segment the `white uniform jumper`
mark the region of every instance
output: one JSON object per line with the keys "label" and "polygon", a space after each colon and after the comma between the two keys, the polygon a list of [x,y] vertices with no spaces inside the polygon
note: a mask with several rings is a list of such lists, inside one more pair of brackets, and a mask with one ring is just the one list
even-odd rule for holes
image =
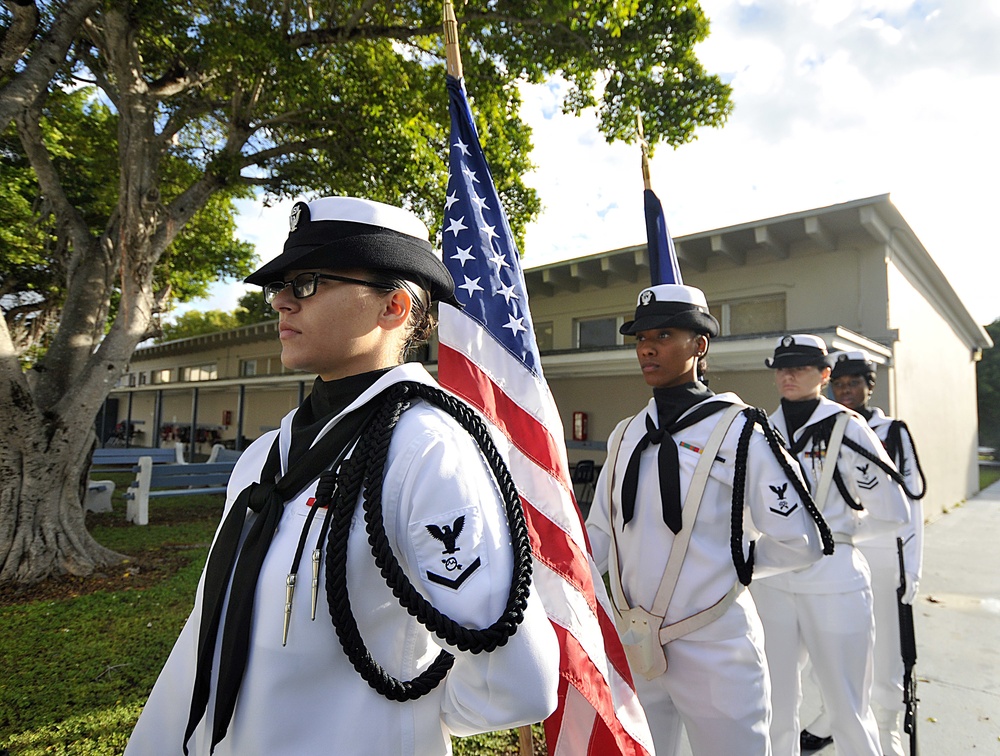
{"label": "white uniform jumper", "polygon": [[[301,756],[305,754],[450,754],[450,738],[540,721],[555,709],[559,656],[556,636],[533,587],[522,623],[506,645],[493,652],[473,655],[448,647],[457,659],[444,680],[425,697],[402,704],[385,699],[368,686],[347,660],[332,626],[324,586],[326,568],[322,567],[316,620],[310,621],[309,557],[304,558],[299,589],[291,614],[287,646],[282,646],[286,579],[315,488],[315,482],[285,506],[258,581],[246,670],[227,735],[214,749],[219,756]],[[467,627],[486,627],[503,613],[511,578],[512,552],[502,501],[475,441],[445,411],[418,401],[400,419],[389,446],[382,497],[384,523],[392,549],[410,581],[437,609]],[[351,602],[361,635],[374,658],[396,679],[411,680],[438,655],[441,643],[399,605],[373,563],[360,505],[352,520],[348,544],[347,580]],[[192,692],[204,580],[203,574],[193,610],[147,702],[126,751],[129,756],[180,755]],[[280,430],[263,435],[240,457],[229,485],[227,511],[243,488],[257,480],[276,433],[280,434],[281,472],[287,470],[292,412],[284,418]],[[391,384],[403,380],[435,384],[420,364],[405,364],[388,372],[320,432]],[[189,741],[190,754],[208,755],[221,642],[216,646],[211,695],[206,714]],[[319,535],[322,517],[315,517],[309,536],[310,550]],[[441,540],[440,533],[456,535],[453,545]]]}
{"label": "white uniform jumper", "polygon": [[[910,521],[897,530],[877,535],[858,544],[870,567],[875,627],[874,662],[871,700],[878,724],[882,751],[886,756],[904,756],[899,727],[900,716],[903,711],[903,666],[900,646],[897,589],[900,584],[899,565],[896,538],[902,538],[904,543],[904,560],[906,572],[918,581],[922,573],[923,538],[923,509],[921,500],[907,497],[910,507]],[[920,495],[923,486],[912,439],[906,429],[900,429],[900,457],[895,459],[908,491]],[[893,420],[876,407],[867,423],[885,445]],[[814,735],[827,736],[830,732],[829,717],[824,710],[816,721],[806,728]]]}
{"label": "white uniform jumper", "polygon": [[[849,507],[837,487],[831,484],[823,501],[816,501],[837,542],[834,554],[805,569],[756,580],[751,587],[764,626],[768,663],[771,675],[773,716],[771,727],[772,745],[776,754],[799,754],[799,707],[801,700],[800,672],[808,653],[830,717],[832,733],[839,756],[881,756],[877,728],[870,706],[874,633],[870,572],[864,556],[852,544],[881,533],[893,533],[908,520],[908,506],[902,490],[875,463],[842,444],[835,462],[851,495],[865,506],[862,512]],[[782,408],[771,416],[773,426],[792,444],[814,424],[842,412],[851,416],[843,435],[891,464],[879,440],[858,414],[822,397],[809,418],[790,440]],[[825,463],[825,443],[817,448],[809,444],[797,455],[815,497],[817,490]]]}
{"label": "white uniform jumper", "polygon": [[[622,527],[622,483],[630,456],[646,432],[646,417],[658,424],[656,401],[651,400],[645,411],[619,425],[614,434],[624,433],[617,459],[609,459],[600,475],[587,525],[596,563],[602,572],[608,568],[613,526],[618,548],[622,586],[629,605],[651,608],[675,538],[692,527],[690,541],[664,621],[670,625],[711,607],[738,583],[730,546],[732,519],[732,492],[736,446],[746,418],[738,416],[728,430],[714,462],[695,522],[684,520],[677,536],[663,522],[658,484],[657,447],[650,444],[642,453],[633,519]],[[650,723],[657,756],[678,754],[683,723],[696,755],[771,754],[768,741],[769,688],[761,625],[751,596],[742,589],[719,619],[667,645],[668,670],[651,681],[633,673],[637,693]],[[755,574],[802,568],[822,556],[818,531],[758,427],[750,438],[746,476],[743,553],[755,539]],[[681,494],[686,495],[701,452],[722,414],[713,414],[671,435],[678,450]],[[722,394],[702,401],[683,414],[681,418],[711,402],[741,403],[734,394]],[[787,458],[794,472],[794,460]]]}

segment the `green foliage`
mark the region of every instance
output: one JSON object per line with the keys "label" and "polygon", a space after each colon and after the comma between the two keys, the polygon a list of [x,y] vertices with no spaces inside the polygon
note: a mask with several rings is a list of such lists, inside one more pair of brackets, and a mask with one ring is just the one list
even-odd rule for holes
{"label": "green foliage", "polygon": [[237,325],[242,326],[273,320],[278,316],[271,306],[267,304],[260,291],[250,291],[239,298],[237,307],[233,312]]}
{"label": "green foliage", "polygon": [[[0,182],[6,189],[0,201],[0,240],[6,253],[0,257],[0,294],[14,295],[22,309],[7,315],[11,327],[58,312],[66,295],[68,240],[35,178],[12,125],[0,138]],[[66,197],[84,220],[93,238],[99,237],[109,223],[118,202],[117,116],[99,100],[96,88],[88,86],[71,91],[53,91],[47,100],[41,125],[48,151]],[[236,219],[234,199],[251,196],[248,188],[241,186],[214,194],[186,225],[157,264],[156,277],[159,289],[169,289],[173,301],[184,302],[206,295],[210,284],[222,278],[242,278],[253,270],[254,246],[234,238]],[[169,201],[198,178],[197,169],[175,156],[164,161],[161,194]],[[112,293],[112,318],[118,304],[118,291]],[[31,344],[44,348],[47,334]]]}
{"label": "green foliage", "polygon": [[[179,233],[156,263],[154,284],[164,308],[201,296],[215,279],[244,277],[251,270],[252,247],[235,239],[233,200],[257,193],[266,199],[321,194],[357,195],[409,207],[439,229],[447,174],[449,120],[443,61],[441,0],[362,1],[306,5],[268,0],[146,0],[99,6],[50,83],[41,111],[45,146],[69,205],[84,218],[92,236],[116,247],[148,222],[127,190],[138,187],[144,200],[159,207],[149,232]],[[540,198],[521,178],[530,170],[530,131],[520,118],[519,84],[561,74],[571,86],[563,109],[576,113],[595,105],[607,140],[635,140],[635,114],[642,113],[649,143],[681,144],[694,138],[698,126],[722,126],[731,109],[729,86],[702,69],[693,47],[708,35],[708,20],[695,0],[600,0],[596,2],[470,0],[457,4],[465,79],[488,161],[517,239],[540,210]],[[55,211],[39,189],[11,127],[0,146],[0,178],[7,191],[0,203],[0,239],[11,252],[0,264],[0,294],[18,293],[56,313],[67,285],[68,220],[64,209]],[[44,4],[41,31],[69,12],[65,7]],[[111,53],[134,44],[137,54],[133,64]],[[117,309],[117,293],[111,292],[111,318]]]}
{"label": "green foliage", "polygon": [[237,327],[238,323],[234,314],[218,310],[203,311],[191,310],[178,316],[174,323],[167,323],[162,326],[162,336],[156,340],[160,342],[186,338],[227,330]]}
{"label": "green foliage", "polygon": [[[977,365],[979,434],[980,445],[1000,448],[1000,348],[996,347],[984,350],[981,361]],[[995,344],[1000,344],[1000,318],[984,328]]]}

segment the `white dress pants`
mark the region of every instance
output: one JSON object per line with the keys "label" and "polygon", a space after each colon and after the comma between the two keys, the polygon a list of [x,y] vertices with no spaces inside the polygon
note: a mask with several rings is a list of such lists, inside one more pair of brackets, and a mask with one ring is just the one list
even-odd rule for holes
{"label": "white dress pants", "polygon": [[[903,710],[903,666],[900,646],[898,612],[896,589],[899,585],[898,553],[890,548],[868,547],[859,547],[870,565],[873,597],[873,611],[876,630],[873,659],[873,680],[871,692],[872,707],[876,714],[882,751],[885,756],[902,756],[900,714]],[[812,734],[823,737],[831,735],[830,719],[824,708],[819,717],[806,727]]]}
{"label": "white dress pants", "polygon": [[795,756],[799,755],[799,711],[802,695],[800,675],[808,653],[831,723],[831,731],[839,756],[881,756],[877,727],[870,705],[874,627],[872,615],[872,595],[869,588],[847,593],[816,594],[791,592],[773,588],[764,581],[754,581],[751,589],[765,632],[765,648],[771,680],[772,705],[771,741],[775,756]]}
{"label": "white dress pants", "polygon": [[666,673],[650,681],[639,675],[634,675],[636,692],[648,718],[657,756],[676,756],[680,750],[682,727],[686,729],[692,752],[698,756],[769,756],[770,693],[761,626],[755,619],[748,635],[725,640],[709,641],[674,640],[667,647],[668,668]]}

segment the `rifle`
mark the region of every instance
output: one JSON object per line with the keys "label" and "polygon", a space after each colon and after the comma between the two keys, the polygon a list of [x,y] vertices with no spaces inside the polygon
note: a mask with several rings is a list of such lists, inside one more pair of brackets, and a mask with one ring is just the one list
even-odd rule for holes
{"label": "rifle", "polygon": [[916,721],[918,699],[916,695],[916,678],[914,674],[914,668],[917,658],[912,606],[902,602],[906,587],[905,567],[903,552],[903,540],[897,536],[897,548],[900,572],[900,584],[897,590],[897,600],[901,653],[904,668],[903,691],[903,700],[905,711],[903,729],[909,736],[910,756],[918,756],[917,728]]}

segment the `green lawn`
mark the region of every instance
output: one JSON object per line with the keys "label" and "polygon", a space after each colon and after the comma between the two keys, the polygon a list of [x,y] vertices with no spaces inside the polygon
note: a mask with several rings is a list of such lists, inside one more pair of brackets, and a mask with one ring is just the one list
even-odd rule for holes
{"label": "green lawn", "polygon": [[991,467],[987,468],[981,467],[979,469],[980,491],[1000,479],[1000,467]]}
{"label": "green lawn", "polygon": [[[119,756],[144,702],[192,606],[196,587],[223,503],[222,495],[154,499],[146,528],[125,524],[122,494],[130,476],[110,476],[117,482],[113,514],[87,514],[88,527],[100,543],[131,557],[129,562],[89,581],[72,578],[44,585],[26,596],[0,595],[0,747],[12,754],[64,754],[68,756]],[[517,755],[517,733],[513,730],[455,741],[455,753],[464,756]],[[535,727],[535,753],[543,753],[544,736],[539,725]]]}

